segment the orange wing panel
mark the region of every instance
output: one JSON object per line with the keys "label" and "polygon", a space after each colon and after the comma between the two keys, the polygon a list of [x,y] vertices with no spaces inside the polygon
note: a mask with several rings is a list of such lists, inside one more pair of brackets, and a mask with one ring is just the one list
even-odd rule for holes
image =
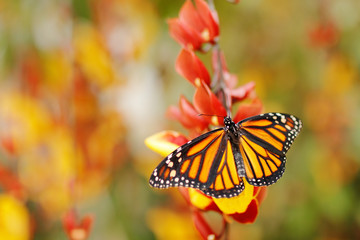
{"label": "orange wing panel", "polygon": [[217,131],[208,136],[200,142],[199,143],[195,145],[190,148],[187,154],[189,156],[193,155],[199,152],[204,149],[207,145],[217,137],[225,133],[222,131]]}
{"label": "orange wing panel", "polygon": [[[219,148],[220,142],[221,144],[222,136],[215,140],[215,141],[207,151],[205,154],[204,160],[199,178],[200,181],[202,182],[206,182],[209,177],[210,170],[213,164],[213,162]],[[223,134],[225,133],[220,133]],[[217,135],[219,135],[218,133]]]}
{"label": "orange wing panel", "polygon": [[[196,157],[195,157],[192,163],[189,173],[189,177],[195,179],[199,170],[199,168],[201,160],[201,155],[200,155]],[[205,181],[200,181],[203,182]]]}

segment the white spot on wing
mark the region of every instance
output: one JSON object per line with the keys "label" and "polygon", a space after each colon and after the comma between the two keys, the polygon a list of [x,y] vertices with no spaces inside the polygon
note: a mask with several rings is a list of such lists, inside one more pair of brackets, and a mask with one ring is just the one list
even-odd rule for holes
{"label": "white spot on wing", "polygon": [[176,175],[176,170],[172,170],[170,173],[170,177],[175,177]]}

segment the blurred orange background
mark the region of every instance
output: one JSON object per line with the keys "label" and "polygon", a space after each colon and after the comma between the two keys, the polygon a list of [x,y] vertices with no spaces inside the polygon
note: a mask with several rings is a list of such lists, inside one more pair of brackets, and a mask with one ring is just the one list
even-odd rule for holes
{"label": "blurred orange background", "polygon": [[[94,216],[89,239],[177,239],[199,239],[186,208],[180,216],[171,210],[184,203],[176,190],[158,191],[150,188],[147,182],[152,170],[162,158],[145,147],[144,138],[161,130],[170,129],[186,132],[179,124],[165,118],[166,108],[177,103],[181,93],[191,100],[194,89],[175,72],[174,65],[180,47],[169,35],[166,19],[177,16],[183,1],[143,0],[36,1],[32,0],[0,0],[0,239],[67,239],[62,220],[68,211],[76,209],[80,218],[88,214]],[[230,71],[238,76],[240,85],[253,80],[256,84],[256,91],[265,106],[265,112],[288,112],[303,119],[304,128],[288,154],[287,170],[280,182],[268,188],[268,194],[262,205],[256,222],[250,225],[232,224],[230,228],[230,239],[351,239],[360,238],[360,52],[360,2],[356,0],[285,1],[243,0],[236,6],[224,0],[216,0],[215,4],[220,18],[220,45],[225,55]],[[209,60],[204,54],[203,59],[208,66]],[[210,214],[209,219],[218,220]]]}

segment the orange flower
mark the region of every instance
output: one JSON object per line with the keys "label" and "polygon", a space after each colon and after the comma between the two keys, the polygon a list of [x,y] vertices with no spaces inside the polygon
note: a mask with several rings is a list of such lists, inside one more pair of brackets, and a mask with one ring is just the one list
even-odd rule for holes
{"label": "orange flower", "polygon": [[210,123],[209,119],[207,117],[199,116],[199,113],[192,104],[192,103],[187,100],[184,96],[180,96],[179,105],[179,107],[173,106],[169,107],[168,111],[168,115],[169,117],[178,121],[186,128],[191,130],[195,130],[197,132],[201,132],[208,128],[208,126]]}
{"label": "orange flower", "polygon": [[205,66],[195,54],[193,51],[189,51],[183,48],[177,58],[175,67],[177,72],[195,86],[198,87],[201,85],[201,81],[205,82],[209,86],[211,81],[210,76]]}
{"label": "orange flower", "polygon": [[223,116],[224,118],[227,114],[226,110],[221,102],[217,97],[211,90],[204,82],[201,82],[201,84],[196,90],[194,97],[194,104],[195,108],[200,114],[204,114],[216,116],[220,116],[219,117],[215,117],[211,119],[213,125],[220,125],[220,123],[222,123]]}
{"label": "orange flower", "polygon": [[24,199],[25,197],[25,190],[23,186],[16,175],[7,168],[3,167],[0,163],[0,187],[8,193],[12,193],[11,194],[19,199]]}
{"label": "orange flower", "polygon": [[320,23],[315,26],[310,30],[309,34],[310,44],[314,47],[329,47],[334,46],[337,42],[339,38],[339,30],[336,25],[332,22],[323,22],[325,23]]}
{"label": "orange flower", "polygon": [[216,42],[219,35],[219,26],[217,13],[215,11],[211,11],[207,3],[203,0],[195,0],[196,8],[190,0],[187,0],[182,7],[179,14],[179,18],[169,19],[168,22],[171,36],[185,48],[189,50],[206,50],[203,48],[203,44],[206,43],[214,44]]}
{"label": "orange flower", "polygon": [[75,210],[72,210],[68,211],[63,219],[63,225],[66,232],[70,240],[85,240],[88,238],[91,228],[93,222],[93,218],[91,215],[87,215],[82,218],[80,222],[78,221],[77,216]]}
{"label": "orange flower", "polygon": [[240,121],[249,117],[257,115],[261,113],[263,109],[263,105],[259,98],[255,98],[249,103],[245,104],[241,104],[238,109],[237,113],[235,115],[233,120],[236,122]]}

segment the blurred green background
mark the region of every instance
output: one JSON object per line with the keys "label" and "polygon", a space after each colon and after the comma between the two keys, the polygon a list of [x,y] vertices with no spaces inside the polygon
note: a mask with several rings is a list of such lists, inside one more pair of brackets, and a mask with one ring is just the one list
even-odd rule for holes
{"label": "blurred green background", "polygon": [[[180,94],[192,99],[194,87],[175,73],[174,64],[180,47],[169,35],[166,19],[178,16],[183,0],[91,0],[87,1],[53,0],[0,0],[0,206],[12,203],[11,213],[0,212],[0,235],[9,239],[67,239],[61,221],[68,209],[77,208],[80,217],[88,213],[93,214],[94,220],[89,239],[165,239],[161,231],[179,231],[177,225],[164,224],[168,220],[157,217],[151,211],[167,206],[170,213],[176,193],[172,190],[155,191],[148,186],[148,176],[162,158],[146,148],[143,142],[146,137],[164,129],[184,130],[179,124],[166,119],[165,114],[167,107],[177,104]],[[257,94],[265,106],[265,112],[275,111],[291,113],[302,119],[304,128],[288,154],[287,170],[282,180],[268,189],[268,195],[261,207],[256,223],[250,225],[230,224],[230,239],[360,239],[360,233],[360,43],[360,2],[356,0],[293,0],[243,0],[235,6],[224,0],[215,0],[220,22],[220,45],[225,55],[230,72],[237,74],[240,85],[254,80]],[[6,231],[11,214],[17,217],[17,225],[23,226],[24,231],[13,235]],[[208,55],[200,57],[209,65]],[[191,217],[187,215],[181,221],[190,221]]]}

